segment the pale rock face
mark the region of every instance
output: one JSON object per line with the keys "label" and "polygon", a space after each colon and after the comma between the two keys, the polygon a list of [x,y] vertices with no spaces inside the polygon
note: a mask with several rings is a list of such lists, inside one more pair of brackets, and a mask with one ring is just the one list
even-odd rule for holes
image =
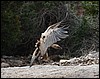
{"label": "pale rock face", "polygon": [[93,58],[99,58],[99,52],[94,51],[90,51],[88,55],[86,56]]}
{"label": "pale rock face", "polygon": [[60,66],[63,65],[69,66],[70,65],[82,65],[80,66],[86,65],[99,64],[99,52],[94,51],[90,51],[92,52],[88,52],[90,53],[86,56],[82,56],[78,58],[75,57],[68,60],[60,60],[59,62]]}

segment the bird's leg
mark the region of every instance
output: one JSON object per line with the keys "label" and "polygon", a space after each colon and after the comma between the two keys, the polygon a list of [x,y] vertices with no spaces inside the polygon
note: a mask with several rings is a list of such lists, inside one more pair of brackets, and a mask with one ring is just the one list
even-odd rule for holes
{"label": "bird's leg", "polygon": [[44,62],[42,61],[43,57],[42,58],[41,53],[38,57],[38,63],[41,64]]}
{"label": "bird's leg", "polygon": [[47,53],[42,57],[46,60],[48,59],[48,53]]}
{"label": "bird's leg", "polygon": [[49,62],[50,58],[48,57],[48,53],[46,52],[42,59],[43,59],[44,62]]}

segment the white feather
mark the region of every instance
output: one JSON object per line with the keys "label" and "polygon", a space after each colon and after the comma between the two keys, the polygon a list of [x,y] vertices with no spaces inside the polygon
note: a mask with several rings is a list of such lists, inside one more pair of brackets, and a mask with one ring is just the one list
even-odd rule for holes
{"label": "white feather", "polygon": [[[64,28],[66,27],[57,27],[59,26],[61,22],[54,24],[48,27],[46,31],[45,32],[41,34],[40,43],[40,48],[39,46],[41,53],[42,57],[46,52],[48,47],[50,47],[53,43],[57,43],[56,42],[61,40],[61,38],[66,38],[68,35],[64,33],[68,33],[69,32],[64,30],[68,27]],[[43,36],[45,36],[44,40],[43,37]]]}

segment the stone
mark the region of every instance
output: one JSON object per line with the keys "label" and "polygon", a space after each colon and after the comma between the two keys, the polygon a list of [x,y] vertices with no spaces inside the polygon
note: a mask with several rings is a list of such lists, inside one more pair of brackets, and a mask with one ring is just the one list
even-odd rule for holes
{"label": "stone", "polygon": [[1,64],[1,68],[9,67],[11,66],[7,63],[2,62]]}

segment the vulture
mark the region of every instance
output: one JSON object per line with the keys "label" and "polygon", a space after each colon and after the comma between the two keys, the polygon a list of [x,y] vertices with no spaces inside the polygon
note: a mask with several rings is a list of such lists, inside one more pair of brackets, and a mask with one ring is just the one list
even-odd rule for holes
{"label": "vulture", "polygon": [[[48,47],[52,46],[56,47],[54,46],[59,47],[59,45],[53,44],[61,40],[62,39],[66,38],[68,35],[68,30],[67,32],[68,26],[64,25],[61,25],[62,23],[65,19],[63,19],[63,20],[59,22],[49,26],[44,33],[42,33],[40,38],[37,42],[35,46],[36,48],[34,52],[33,53],[30,64],[30,68],[32,65],[32,64],[34,61],[38,56],[42,56],[43,57],[46,53],[47,55],[47,51]],[[67,17],[67,12],[66,15]]]}

